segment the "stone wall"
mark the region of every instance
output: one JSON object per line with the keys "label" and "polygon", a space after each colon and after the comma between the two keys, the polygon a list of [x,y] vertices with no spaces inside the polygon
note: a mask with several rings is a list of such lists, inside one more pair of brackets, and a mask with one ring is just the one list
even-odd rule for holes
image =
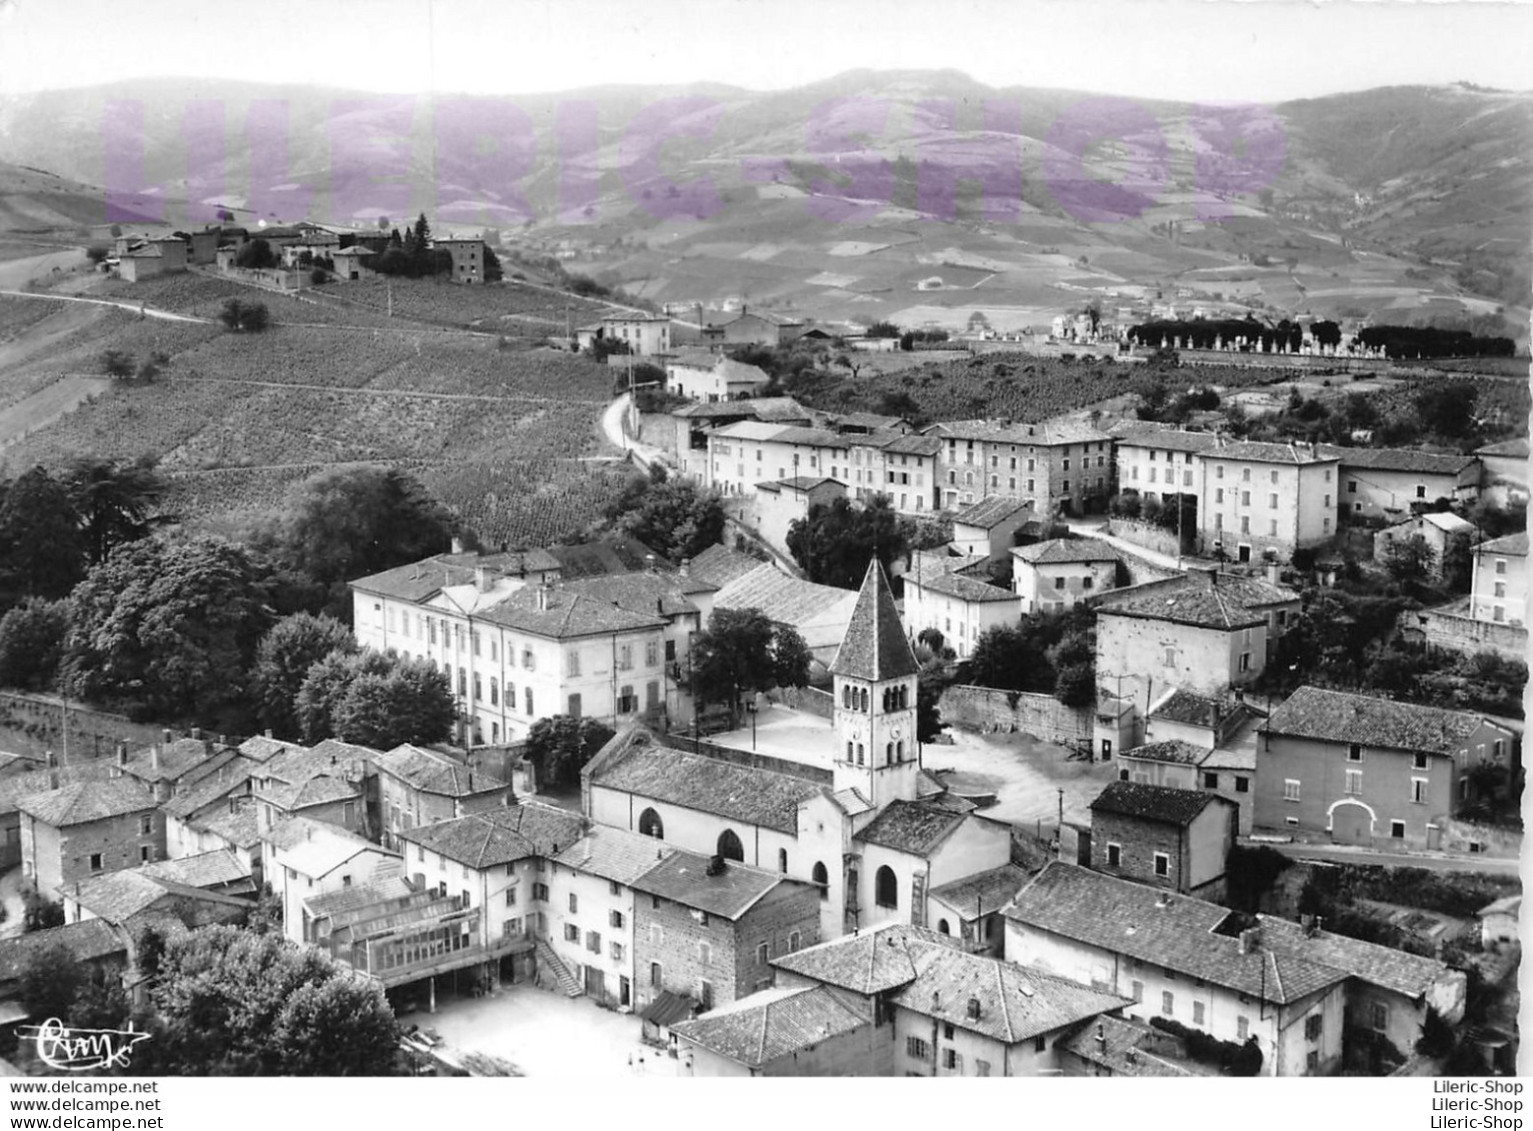
{"label": "stone wall", "polygon": [[1070,746],[1091,742],[1093,731],[1093,715],[1090,708],[1067,708],[1051,696],[1038,693],[1015,692],[958,684],[944,692],[938,704],[942,717],[947,724],[985,733],[1023,733],[1053,743]]}
{"label": "stone wall", "polygon": [[1138,520],[1115,517],[1110,521],[1107,532],[1111,535],[1169,556],[1176,556],[1179,550],[1175,533],[1153,524]]}
{"label": "stone wall", "polygon": [[779,688],[773,693],[773,697],[784,704],[804,712],[828,719],[833,717],[834,702],[831,692],[812,687],[796,688]]}
{"label": "stone wall", "polygon": [[[1525,627],[1473,619],[1462,613],[1438,609],[1407,611],[1401,614],[1398,622],[1402,632],[1422,638],[1427,645],[1464,654],[1472,654],[1479,651],[1493,651],[1508,659],[1523,661],[1527,656],[1528,632]],[[1468,602],[1459,602],[1449,608],[1463,608]]]}
{"label": "stone wall", "polygon": [[1523,836],[1521,829],[1469,821],[1458,818],[1448,818],[1440,821],[1442,828],[1442,848],[1449,851],[1468,852],[1470,843],[1482,845],[1478,851],[1497,856],[1520,856]]}
{"label": "stone wall", "polygon": [[0,749],[14,747],[19,752],[41,753],[52,749],[59,758],[59,764],[76,765],[83,761],[112,756],[116,742],[120,739],[128,741],[131,749],[136,750],[163,740],[163,730],[156,725],[134,723],[123,716],[94,710],[70,701],[68,705],[68,757],[63,757],[63,723],[65,704],[57,696],[19,692],[0,692]]}

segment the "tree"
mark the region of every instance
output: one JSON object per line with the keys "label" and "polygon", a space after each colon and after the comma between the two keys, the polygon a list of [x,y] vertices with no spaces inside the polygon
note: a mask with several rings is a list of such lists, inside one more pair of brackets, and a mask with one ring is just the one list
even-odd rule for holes
{"label": "tree", "polygon": [[775,624],[757,608],[713,610],[706,629],[694,639],[691,655],[691,688],[699,700],[729,706],[736,719],[740,717],[744,692],[763,692],[775,687],[801,687],[807,683],[811,656],[801,636],[789,626]]}
{"label": "tree", "polygon": [[1457,1042],[1457,1035],[1451,1023],[1439,1014],[1435,1008],[1429,1005],[1422,1022],[1421,1033],[1414,1045],[1414,1050],[1419,1054],[1437,1059],[1446,1057],[1452,1053]]}
{"label": "tree", "polygon": [[80,457],[67,467],[63,476],[77,513],[89,563],[102,563],[116,546],[146,537],[164,519],[152,515],[165,495],[165,484],[156,471],[152,457],[129,463],[121,463],[97,457]]}
{"label": "tree", "polygon": [[388,1075],[393,1071],[399,1031],[381,984],[358,978],[320,950],[295,945],[277,934],[254,934],[230,926],[201,928],[167,940],[150,995],[156,1039],[145,1043],[144,1069],[158,1075]]}
{"label": "tree", "polygon": [[1046,690],[1057,677],[1051,672],[1043,642],[1023,625],[998,625],[981,633],[965,666],[968,671],[963,680],[974,685],[1009,690]]}
{"label": "tree", "polygon": [[1397,581],[1407,584],[1418,584],[1426,582],[1434,572],[1436,564],[1436,553],[1423,536],[1418,534],[1407,538],[1393,540],[1385,551],[1384,564],[1390,575]]}
{"label": "tree", "polygon": [[536,721],[528,732],[525,755],[534,765],[540,786],[564,786],[578,782],[581,769],[614,736],[612,730],[595,719],[556,715]]}
{"label": "tree", "polygon": [[491,248],[485,245],[483,260],[484,281],[488,283],[502,280],[504,276],[503,269],[498,257]]}
{"label": "tree", "polygon": [[270,321],[269,311],[264,303],[257,302],[247,303],[232,297],[225,301],[219,312],[219,319],[227,329],[238,332],[259,332],[268,328]]}
{"label": "tree", "polygon": [[335,735],[334,712],[354,679],[363,674],[381,674],[385,669],[382,654],[370,650],[363,652],[334,651],[315,662],[304,677],[293,703],[294,719],[304,742],[313,745]]}
{"label": "tree", "polygon": [[329,274],[323,267],[315,267],[310,273],[310,282],[316,286],[326,284],[329,280]]}
{"label": "tree", "polygon": [[236,254],[235,261],[237,266],[248,269],[268,269],[276,266],[277,260],[268,241],[258,237],[244,244]]}
{"label": "tree", "polygon": [[69,626],[69,602],[31,599],[0,617],[0,685],[33,690],[45,690],[52,686],[62,659]]}
{"label": "tree", "polygon": [[892,338],[899,339],[903,333],[898,326],[888,321],[878,321],[869,325],[865,333],[868,338]]}
{"label": "tree", "polygon": [[311,581],[324,591],[315,606],[348,623],[353,609],[347,582],[449,550],[456,520],[415,478],[399,470],[374,466],[328,469],[291,488],[277,512],[249,534],[250,543],[268,553],[281,567]]}
{"label": "tree", "polygon": [[270,626],[269,573],[244,547],[212,536],[171,543],[161,537],[120,545],[73,590],[74,633],[66,664],[66,679],[75,695],[115,695],[159,715],[209,717],[226,709],[243,710],[250,671],[258,642]]}
{"label": "tree", "polygon": [[1427,423],[1440,436],[1452,438],[1464,437],[1471,429],[1478,391],[1474,385],[1466,381],[1449,381],[1441,384],[1423,386],[1417,393],[1414,400],[1418,418]]}
{"label": "tree", "polygon": [[23,929],[26,934],[65,925],[65,916],[62,904],[48,899],[34,893],[24,900]]}
{"label": "tree", "polygon": [[[298,738],[302,733],[296,713],[299,694],[313,665],[333,653],[349,656],[358,649],[348,626],[332,617],[298,613],[279,620],[262,638],[257,650],[252,679],[260,722],[280,738]],[[0,623],[0,642],[4,636],[3,623]]]}
{"label": "tree", "polygon": [[652,548],[661,555],[676,562],[695,557],[709,547],[723,541],[725,515],[721,497],[714,491],[701,488],[692,483],[666,479],[658,463],[655,467],[659,474],[638,482],[642,489],[635,498],[624,495],[628,503],[616,517],[615,528]]}
{"label": "tree", "polygon": [[68,1020],[83,979],[81,966],[71,949],[62,942],[52,942],[31,952],[21,968],[19,980],[19,995],[21,1002],[36,1024],[48,1019]]}
{"label": "tree", "polygon": [[79,515],[67,486],[37,466],[5,485],[0,500],[0,606],[28,596],[63,598],[83,575],[86,556]]}
{"label": "tree", "polygon": [[120,379],[125,379],[134,375],[134,361],[132,355],[124,351],[116,349],[108,349],[101,354],[101,363],[103,371],[106,375]]}
{"label": "tree", "polygon": [[791,522],[787,536],[787,546],[794,559],[805,571],[811,581],[847,589],[859,589],[870,561],[876,556],[887,573],[895,559],[904,557],[908,549],[908,531],[886,496],[877,495],[863,508],[856,508],[843,496],[830,503],[813,506],[805,518]]}
{"label": "tree", "polygon": [[99,265],[107,258],[110,253],[110,249],[103,245],[91,245],[86,250],[86,254],[88,258],[93,265]]}
{"label": "tree", "polygon": [[429,744],[449,739],[458,714],[448,675],[422,659],[402,657],[391,660],[390,670],[382,674],[363,674],[352,681],[332,712],[336,736],[349,742],[386,750],[402,743]]}

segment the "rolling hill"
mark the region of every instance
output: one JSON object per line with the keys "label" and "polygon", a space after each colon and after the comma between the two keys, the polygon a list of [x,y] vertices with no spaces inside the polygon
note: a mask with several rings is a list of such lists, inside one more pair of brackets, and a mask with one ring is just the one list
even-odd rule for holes
{"label": "rolling hill", "polygon": [[96,184],[114,178],[104,145],[143,153],[143,184],[113,185],[287,220],[306,215],[341,222],[429,213],[437,223],[494,226],[528,253],[561,252],[575,267],[658,301],[704,301],[734,295],[757,305],[829,318],[960,326],[978,310],[998,329],[1033,324],[1097,297],[1110,307],[1157,300],[1284,315],[1491,322],[1502,308],[1514,334],[1526,341],[1533,96],[1457,86],[1388,88],[1241,110],[1098,98],[1084,92],[988,87],[954,71],[856,71],[789,91],[755,92],[725,85],[606,87],[481,102],[197,80],[139,81],[0,101],[0,157]]}

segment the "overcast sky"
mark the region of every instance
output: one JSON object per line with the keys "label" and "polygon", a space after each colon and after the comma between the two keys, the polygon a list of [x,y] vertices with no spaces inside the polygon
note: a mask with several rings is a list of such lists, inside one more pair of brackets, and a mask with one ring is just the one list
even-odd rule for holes
{"label": "overcast sky", "polygon": [[1054,87],[1155,98],[1268,102],[1392,84],[1465,82],[1527,90],[1533,51],[1533,0],[920,0],[257,0],[253,3],[212,3],[207,0],[0,0],[0,94],[85,85],[126,78],[180,75],[319,84],[371,90],[512,93],[553,91],[611,82],[680,83],[709,79],[762,90],[796,86],[854,68],[957,68],[988,84]]}

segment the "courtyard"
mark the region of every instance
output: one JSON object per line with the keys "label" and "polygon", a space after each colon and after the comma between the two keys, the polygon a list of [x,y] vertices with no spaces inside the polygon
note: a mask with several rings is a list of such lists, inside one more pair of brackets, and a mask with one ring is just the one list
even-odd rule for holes
{"label": "courtyard", "polygon": [[639,1016],[603,1009],[588,997],[569,998],[556,991],[540,989],[530,983],[510,984],[487,996],[440,1000],[436,1014],[415,1013],[401,1019],[439,1033],[448,1054],[479,1053],[513,1064],[517,1072],[527,1077],[572,1077],[676,1076],[677,1061],[641,1041],[642,1024]]}
{"label": "courtyard", "polygon": [[[996,803],[983,809],[984,815],[1032,830],[1057,825],[1062,791],[1065,821],[1089,822],[1089,804],[1117,773],[1113,763],[1093,763],[1071,756],[1071,750],[1024,734],[978,734],[951,728],[943,733],[953,739],[952,744],[935,743],[922,746],[923,768],[940,775],[951,771],[966,796],[982,791],[995,795]],[[774,703],[757,714],[754,735],[750,726],[712,736],[710,742],[810,765],[830,767],[835,742],[829,719]]]}

